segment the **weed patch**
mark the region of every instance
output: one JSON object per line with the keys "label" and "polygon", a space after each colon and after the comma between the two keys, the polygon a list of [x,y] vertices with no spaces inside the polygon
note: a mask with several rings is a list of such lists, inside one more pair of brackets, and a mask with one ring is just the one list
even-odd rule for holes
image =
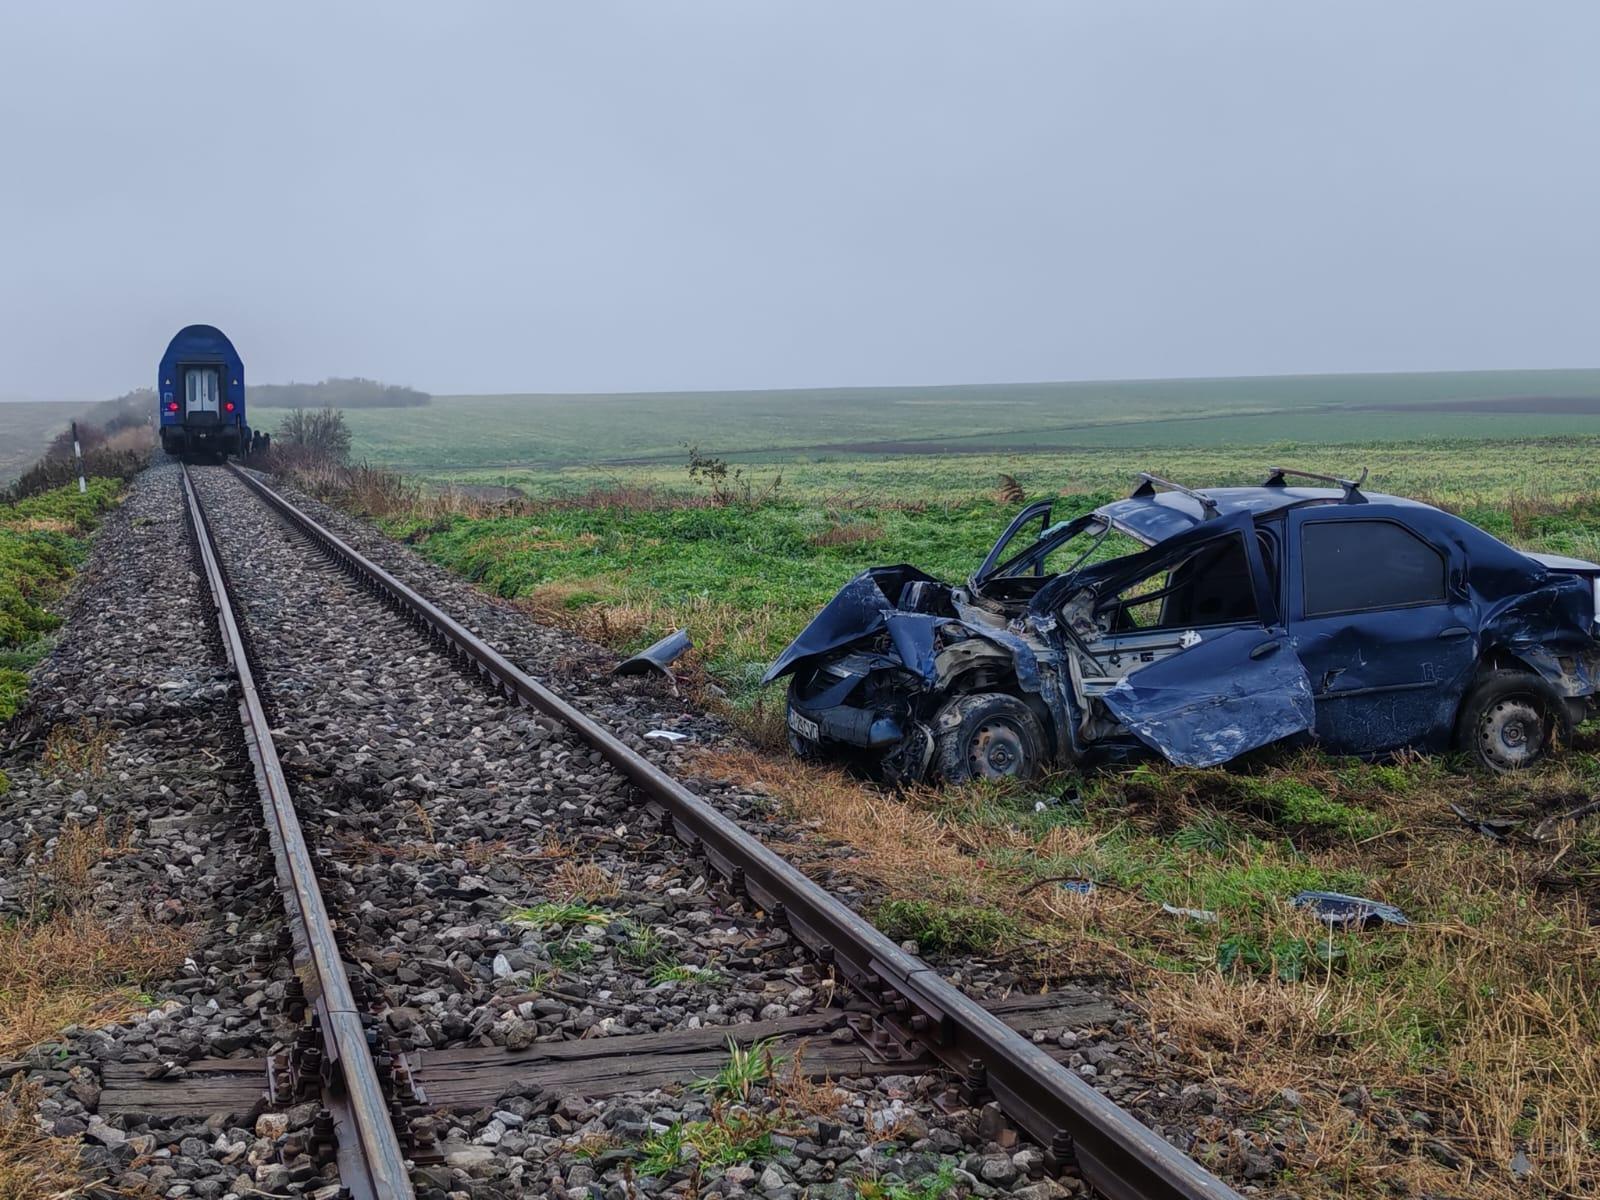
{"label": "weed patch", "polygon": [[761,1040],[747,1047],[741,1046],[731,1037],[728,1042],[729,1058],[715,1076],[697,1079],[690,1085],[692,1089],[718,1100],[748,1101],[754,1088],[771,1083],[785,1058],[773,1050],[773,1039]]}
{"label": "weed patch", "polygon": [[937,954],[994,954],[1015,940],[1018,931],[1015,922],[1002,913],[992,909],[977,906],[943,905],[925,901],[896,899],[884,902],[875,910],[874,921],[884,933],[897,940],[914,940],[922,951]]}
{"label": "weed patch", "polygon": [[49,606],[63,594],[75,570],[87,554],[89,536],[102,513],[113,504],[122,484],[116,479],[91,479],[88,492],[79,494],[75,484],[0,504],[0,656],[0,720],[9,719],[20,707],[26,688],[26,669],[43,655],[47,637],[60,622]]}
{"label": "weed patch", "polygon": [[956,1190],[959,1184],[954,1165],[948,1162],[942,1164],[937,1172],[923,1176],[914,1182],[861,1177],[854,1182],[857,1200],[942,1200]]}
{"label": "weed patch", "polygon": [[731,1115],[696,1121],[674,1123],[668,1129],[644,1140],[638,1171],[642,1177],[655,1177],[684,1164],[689,1149],[693,1148],[695,1160],[703,1164],[727,1166],[752,1159],[769,1157],[772,1152],[771,1136],[774,1126],[771,1118],[749,1113],[736,1113]]}
{"label": "weed patch", "polygon": [[658,964],[651,972],[650,979],[653,984],[678,983],[710,987],[719,985],[726,979],[721,972],[715,969],[673,962]]}
{"label": "weed patch", "polygon": [[538,905],[514,910],[508,917],[512,922],[532,928],[561,927],[580,925],[606,925],[613,919],[613,913],[578,902],[548,902]]}

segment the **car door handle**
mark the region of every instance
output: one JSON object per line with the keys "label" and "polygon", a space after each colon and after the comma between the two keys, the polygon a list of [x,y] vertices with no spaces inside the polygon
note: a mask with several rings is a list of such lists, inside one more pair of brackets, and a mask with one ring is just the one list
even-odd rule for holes
{"label": "car door handle", "polygon": [[1450,640],[1462,638],[1470,636],[1471,631],[1467,627],[1458,625],[1443,629],[1437,636],[1439,640]]}
{"label": "car door handle", "polygon": [[1253,660],[1259,660],[1277,652],[1281,647],[1283,643],[1279,640],[1263,643],[1253,648],[1249,653],[1249,658]]}

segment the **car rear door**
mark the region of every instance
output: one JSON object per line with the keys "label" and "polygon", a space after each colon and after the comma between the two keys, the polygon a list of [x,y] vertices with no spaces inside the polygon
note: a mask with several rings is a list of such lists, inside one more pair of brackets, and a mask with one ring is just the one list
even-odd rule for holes
{"label": "car rear door", "polygon": [[1310,681],[1288,641],[1252,520],[1244,516],[1212,522],[1132,560],[1127,571],[1098,585],[1094,617],[1100,632],[1088,643],[1094,667],[1080,674],[1079,685],[1135,736],[1177,765],[1208,766],[1310,729],[1313,717]]}
{"label": "car rear door", "polygon": [[1335,753],[1372,754],[1407,746],[1442,750],[1450,744],[1456,712],[1477,658],[1476,618],[1461,585],[1466,568],[1459,546],[1437,544],[1392,513],[1363,513],[1358,505],[1294,509],[1288,527],[1290,569],[1286,574],[1290,631],[1295,651],[1312,678],[1318,738]]}

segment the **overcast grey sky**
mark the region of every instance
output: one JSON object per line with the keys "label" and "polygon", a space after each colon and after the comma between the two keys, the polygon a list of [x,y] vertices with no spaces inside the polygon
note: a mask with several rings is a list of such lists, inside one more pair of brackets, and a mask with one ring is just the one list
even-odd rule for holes
{"label": "overcast grey sky", "polygon": [[167,338],[184,322],[215,322],[234,337],[256,382],[360,373],[441,392],[677,389],[1600,364],[1600,4],[1261,0],[710,2],[258,3],[5,0],[0,18],[0,395],[97,396],[147,382]]}

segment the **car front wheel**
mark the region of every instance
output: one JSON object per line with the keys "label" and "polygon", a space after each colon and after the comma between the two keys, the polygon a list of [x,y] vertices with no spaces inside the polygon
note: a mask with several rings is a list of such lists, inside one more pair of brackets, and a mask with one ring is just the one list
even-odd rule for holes
{"label": "car front wheel", "polygon": [[947,783],[960,784],[976,780],[996,780],[1009,777],[1031,778],[1042,770],[1046,741],[1037,717],[1027,705],[1013,696],[995,693],[957,697],[942,707],[936,718],[936,759],[939,773]]}
{"label": "car front wheel", "polygon": [[1469,755],[1478,766],[1498,773],[1530,767],[1556,746],[1570,739],[1571,722],[1564,699],[1543,677],[1528,671],[1498,670],[1481,679],[1463,702],[1456,730],[1457,748]]}

